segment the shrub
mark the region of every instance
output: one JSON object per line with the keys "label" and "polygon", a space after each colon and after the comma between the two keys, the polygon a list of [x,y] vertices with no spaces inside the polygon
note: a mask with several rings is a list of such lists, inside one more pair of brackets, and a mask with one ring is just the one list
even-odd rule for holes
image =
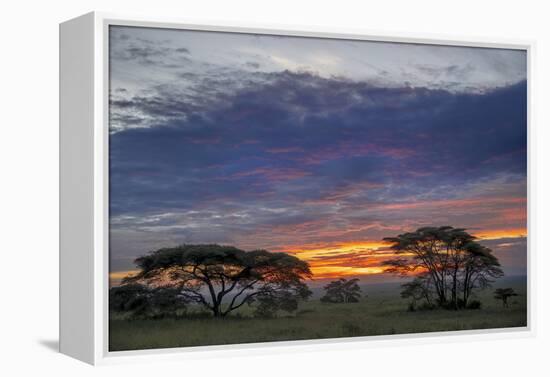
{"label": "shrub", "polygon": [[436,307],[436,305],[428,303],[429,302],[424,302],[420,305],[419,305],[417,309],[421,311],[430,310],[434,310]]}
{"label": "shrub", "polygon": [[464,309],[465,307],[464,301],[461,299],[457,299],[456,305],[454,301],[446,301],[446,302],[441,304],[440,306],[445,309],[452,310],[460,309]]}
{"label": "shrub", "polygon": [[356,278],[348,280],[343,278],[339,279],[331,282],[323,288],[326,292],[324,296],[320,299],[321,302],[328,303],[356,303],[360,301],[361,295],[361,289],[358,284],[359,280]]}
{"label": "shrub", "polygon": [[361,335],[362,331],[361,327],[349,322],[344,322],[341,326],[344,336],[356,336]]}
{"label": "shrub", "polygon": [[481,309],[482,304],[481,303],[479,300],[471,300],[468,304],[466,308],[476,310]]}

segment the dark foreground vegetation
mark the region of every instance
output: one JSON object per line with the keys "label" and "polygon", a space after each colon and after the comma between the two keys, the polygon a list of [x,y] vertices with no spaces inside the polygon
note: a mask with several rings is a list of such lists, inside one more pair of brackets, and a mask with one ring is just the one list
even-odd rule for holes
{"label": "dark foreground vegetation", "polygon": [[111,351],[193,346],[313,339],[400,334],[499,328],[523,327],[527,325],[526,308],[526,279],[522,278],[503,278],[501,282],[495,283],[495,287],[512,287],[519,295],[508,300],[509,307],[503,309],[502,302],[493,297],[493,290],[486,290],[476,294],[476,300],[481,301],[481,308],[477,310],[453,310],[441,309],[408,311],[407,300],[400,297],[400,283],[362,286],[362,290],[368,294],[368,298],[362,297],[357,304],[338,304],[322,303],[319,299],[324,293],[320,292],[308,301],[301,304],[298,310],[291,314],[282,313],[276,317],[267,319],[254,316],[253,309],[246,306],[236,311],[233,315],[215,320],[208,312],[196,312],[194,317],[190,316],[181,318],[147,319],[127,320],[117,313],[111,316],[109,333],[110,339],[110,347]]}

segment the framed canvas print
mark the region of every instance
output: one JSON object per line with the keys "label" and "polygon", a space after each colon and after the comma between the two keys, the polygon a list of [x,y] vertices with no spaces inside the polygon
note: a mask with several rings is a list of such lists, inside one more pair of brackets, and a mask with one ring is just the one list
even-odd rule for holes
{"label": "framed canvas print", "polygon": [[530,44],[487,41],[435,40],[413,37],[245,28],[241,26],[205,26],[91,13],[60,25],[61,157],[61,318],[60,351],[91,363],[144,355],[181,354],[191,350],[244,350],[330,344],[336,342],[458,335],[532,332],[528,206],[528,145]]}

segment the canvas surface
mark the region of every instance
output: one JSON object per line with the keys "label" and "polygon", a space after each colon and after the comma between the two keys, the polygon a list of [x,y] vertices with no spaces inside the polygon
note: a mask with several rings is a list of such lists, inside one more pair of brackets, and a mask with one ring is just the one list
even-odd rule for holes
{"label": "canvas surface", "polygon": [[527,326],[527,86],[526,51],[516,50],[412,44],[111,26],[109,40],[109,66],[110,296],[109,347],[110,351],[192,346],[515,327]]}

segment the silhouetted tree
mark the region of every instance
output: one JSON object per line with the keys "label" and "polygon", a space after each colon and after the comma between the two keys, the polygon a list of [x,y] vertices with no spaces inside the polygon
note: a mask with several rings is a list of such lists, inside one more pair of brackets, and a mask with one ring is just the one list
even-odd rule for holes
{"label": "silhouetted tree", "polygon": [[360,280],[355,278],[348,280],[344,278],[339,279],[331,282],[324,287],[325,295],[321,299],[322,302],[337,303],[354,303],[359,302],[361,295],[361,290],[357,282]]}
{"label": "silhouetted tree", "polygon": [[495,290],[494,294],[494,298],[498,300],[501,300],[503,304],[503,307],[507,307],[509,306],[508,301],[509,298],[514,296],[518,296],[518,295],[514,290],[513,288],[499,288]]}
{"label": "silhouetted tree", "polygon": [[503,274],[498,261],[490,249],[477,243],[474,237],[463,229],[446,226],[440,227],[424,227],[412,232],[401,234],[396,237],[385,238],[384,240],[391,243],[391,247],[396,254],[405,256],[384,261],[386,272],[407,276],[420,271],[429,281],[436,298],[438,305],[453,308],[466,307],[473,289],[487,287],[494,279],[499,277]]}
{"label": "silhouetted tree", "polygon": [[153,286],[177,288],[186,300],[197,303],[212,312],[214,317],[222,317],[246,304],[249,305],[257,301],[264,309],[293,311],[297,306],[299,301],[307,299],[312,293],[302,280],[312,277],[308,263],[285,253],[272,253],[264,250],[244,251],[231,246],[209,245],[183,245],[172,248],[163,248],[135,260],[140,270],[139,274],[123,279],[124,284],[137,282]]}

